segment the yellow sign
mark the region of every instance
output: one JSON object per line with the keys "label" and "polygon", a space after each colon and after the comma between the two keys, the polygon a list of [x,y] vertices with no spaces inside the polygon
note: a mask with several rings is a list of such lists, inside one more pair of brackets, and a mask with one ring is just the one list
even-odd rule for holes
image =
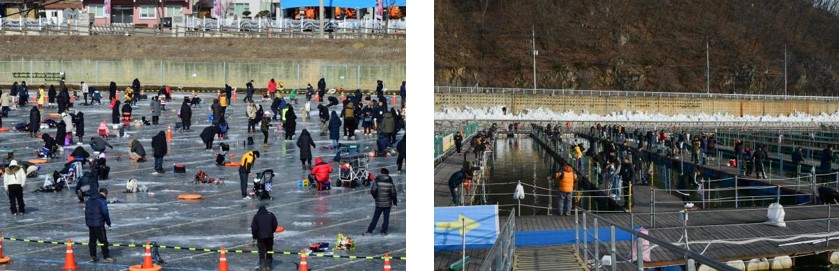
{"label": "yellow sign", "polygon": [[437,230],[447,231],[450,230],[459,230],[460,235],[464,235],[470,231],[474,230],[474,229],[479,227],[482,224],[478,222],[462,215],[458,215],[458,221],[444,222],[440,222],[436,223]]}

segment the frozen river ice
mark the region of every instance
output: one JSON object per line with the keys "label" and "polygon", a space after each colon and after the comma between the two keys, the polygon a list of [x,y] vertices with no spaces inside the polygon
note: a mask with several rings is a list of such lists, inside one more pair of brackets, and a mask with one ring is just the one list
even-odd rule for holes
{"label": "frozen river ice", "polygon": [[[111,168],[110,179],[100,181],[100,186],[110,189],[109,199],[120,201],[109,205],[113,228],[107,232],[110,243],[143,243],[156,240],[160,245],[216,249],[223,245],[228,249],[257,250],[251,239],[249,225],[259,203],[255,200],[244,200],[240,197],[237,167],[217,167],[214,162],[214,152],[206,152],[197,134],[207,125],[211,97],[203,94],[201,107],[193,109],[192,132],[175,133],[164,161],[165,174],[152,176],[151,137],[177,121],[176,113],[184,94],[176,94],[162,115],[159,126],[130,127],[127,131],[130,138],[112,138],[107,141],[115,147],[108,151],[108,164]],[[399,194],[399,206],[392,209],[389,235],[362,236],[373,214],[375,204],[367,188],[352,189],[335,187],[329,191],[319,191],[299,186],[298,181],[308,174],[300,166],[296,141],[284,141],[272,128],[268,148],[261,145],[262,133],[253,134],[255,145],[246,147],[242,143],[247,137],[244,105],[239,99],[228,108],[227,118],[231,128],[225,142],[229,143],[236,162],[247,149],[259,150],[262,155],[257,159],[253,173],[272,168],[275,172],[273,198],[267,209],[275,214],[286,231],[276,234],[274,251],[299,252],[311,243],[327,242],[334,246],[336,234],[343,232],[354,238],[358,248],[342,255],[381,256],[386,252],[398,257],[406,255],[405,220],[405,175],[396,171],[396,157],[371,157],[369,167],[376,176],[383,166],[390,170]],[[26,216],[11,216],[5,196],[0,205],[0,232],[6,237],[35,240],[88,242],[88,232],[84,222],[84,205],[78,203],[71,189],[56,193],[33,193],[43,182],[44,175],[62,167],[64,159],[55,159],[44,165],[38,178],[29,178],[25,188]],[[13,262],[0,268],[4,270],[55,270],[63,265],[65,246],[4,240],[3,253],[13,258]],[[160,248],[165,270],[217,270],[219,253]],[[128,265],[141,263],[143,248],[111,247],[111,256],[117,260],[114,264],[88,263],[87,247],[76,245],[74,251],[79,270],[125,270]],[[382,270],[383,261],[309,256],[308,263],[312,270]],[[0,155],[13,150],[18,161],[31,160],[42,141],[27,137],[25,132],[0,133]],[[317,148],[313,149],[314,157],[332,158],[336,151],[319,147],[330,144],[327,136],[319,137],[316,103],[313,103],[310,116],[304,124],[301,117],[302,103],[295,107],[298,117],[297,136],[304,127],[311,132]],[[110,109],[106,106],[82,106],[78,101],[74,109],[85,112],[85,148],[92,154],[88,141],[102,120],[110,122]],[[248,253],[227,253],[230,270],[252,270],[257,267],[257,255]],[[149,162],[135,163],[127,159],[128,143],[133,138],[139,138],[148,153]],[[299,255],[274,255],[274,270],[296,270]],[[225,186],[192,184],[193,176],[202,169],[212,178],[222,177],[227,181]],[[14,127],[14,123],[28,119],[29,109],[13,111],[3,121],[4,127]],[[137,178],[140,186],[147,185],[150,193],[122,193],[128,178]],[[135,117],[145,116],[150,119],[149,100],[143,100],[133,112]],[[361,135],[354,142],[369,150],[375,147],[374,138]],[[205,199],[198,201],[182,201],[175,198],[182,193],[201,193]],[[187,173],[172,173],[174,163],[186,163]],[[394,270],[405,270],[405,260],[391,260]],[[42,110],[42,119],[55,112],[54,107]],[[337,179],[338,165],[332,161],[334,170],[332,180]],[[75,146],[65,148],[62,158],[66,158]],[[261,102],[267,113],[271,103]],[[55,128],[46,131],[54,136]]]}

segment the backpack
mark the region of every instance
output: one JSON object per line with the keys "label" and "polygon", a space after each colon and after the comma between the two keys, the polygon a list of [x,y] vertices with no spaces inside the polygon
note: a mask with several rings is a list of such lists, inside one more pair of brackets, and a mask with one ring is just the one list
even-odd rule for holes
{"label": "backpack", "polygon": [[223,165],[225,161],[225,156],[222,154],[217,154],[215,160],[217,165]]}
{"label": "backpack", "polygon": [[81,192],[83,196],[89,196],[93,195],[94,191],[98,191],[98,184],[96,180],[92,175],[93,174],[85,174],[80,180],[78,184],[76,184],[80,187],[79,189]]}
{"label": "backpack", "polygon": [[138,190],[137,180],[135,179],[129,179],[126,184],[126,192],[131,193],[136,193]]}
{"label": "backpack", "polygon": [[353,118],[355,117],[354,110],[353,108],[346,108],[344,113],[344,117],[347,118]]}
{"label": "backpack", "polygon": [[253,137],[249,136],[248,138],[247,136],[247,145],[249,146],[254,144],[254,140]]}

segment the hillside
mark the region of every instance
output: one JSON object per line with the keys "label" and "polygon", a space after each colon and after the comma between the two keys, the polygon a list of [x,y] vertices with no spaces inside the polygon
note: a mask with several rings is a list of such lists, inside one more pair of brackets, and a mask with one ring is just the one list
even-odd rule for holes
{"label": "hillside", "polygon": [[706,92],[706,40],[709,50],[711,82],[710,91],[716,93],[751,93],[784,94],[784,52],[786,46],[788,94],[805,95],[839,95],[839,0],[756,1],[722,0],[690,1],[625,1],[557,1],[549,0],[517,1],[469,0],[453,1],[435,0],[435,85],[518,87],[531,88],[533,84],[532,59],[530,52],[531,29],[535,30],[537,55],[537,88],[606,89],[656,91]]}

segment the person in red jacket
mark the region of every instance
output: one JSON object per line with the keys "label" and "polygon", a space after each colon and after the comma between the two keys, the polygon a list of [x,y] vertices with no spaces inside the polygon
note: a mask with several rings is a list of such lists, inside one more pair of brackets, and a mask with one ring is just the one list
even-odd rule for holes
{"label": "person in red jacket", "polygon": [[333,168],[320,157],[315,159],[315,165],[311,171],[311,175],[313,175],[316,181],[316,186],[318,191],[323,190],[331,190],[330,175],[333,171]]}

